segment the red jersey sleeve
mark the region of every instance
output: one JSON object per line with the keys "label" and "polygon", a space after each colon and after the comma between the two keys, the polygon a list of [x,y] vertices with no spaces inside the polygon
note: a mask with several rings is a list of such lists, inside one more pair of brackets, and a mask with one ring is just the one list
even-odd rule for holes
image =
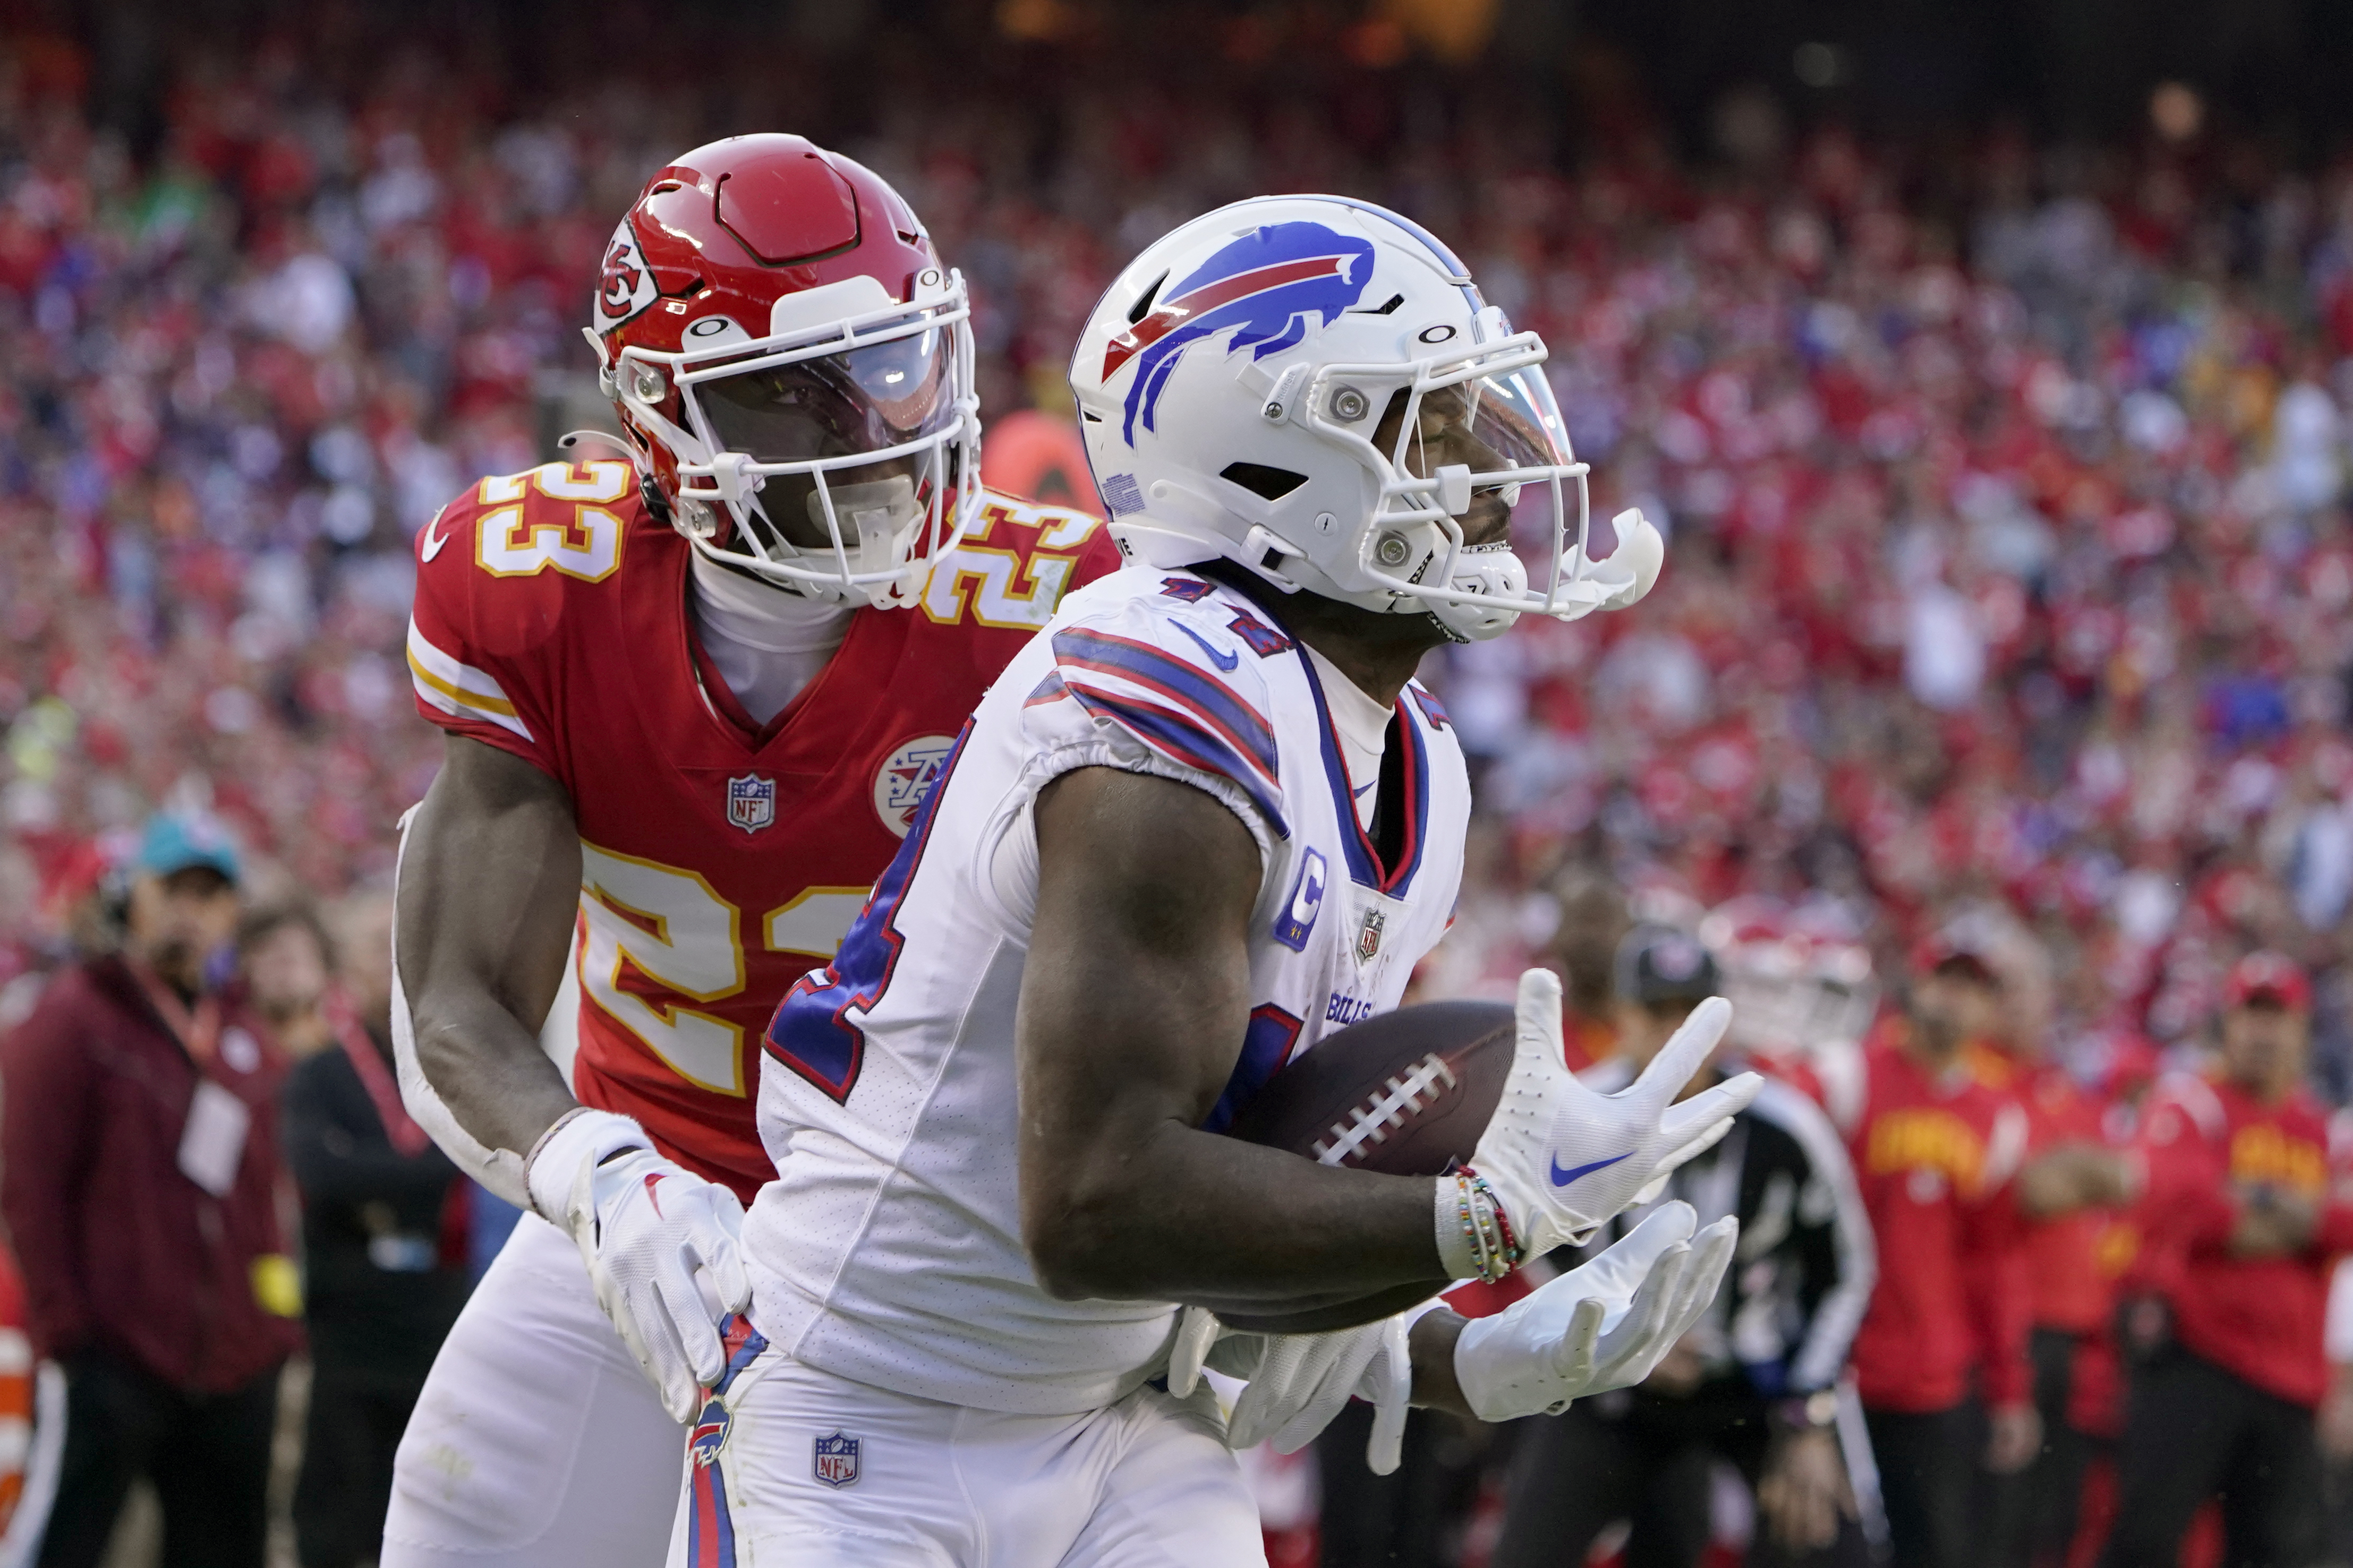
{"label": "red jersey sleeve", "polygon": [[1075,589],[1120,570],[1125,563],[1108,529],[1099,526],[1089,533],[1080,552],[1070,586]]}
{"label": "red jersey sleeve", "polygon": [[553,667],[574,591],[612,579],[621,568],[634,486],[628,464],[599,461],[577,465],[548,464],[522,474],[489,478],[448,505],[417,537],[417,583],[406,648],[418,710],[429,722],[520,756],[561,780],[563,776],[552,699],[561,675]]}

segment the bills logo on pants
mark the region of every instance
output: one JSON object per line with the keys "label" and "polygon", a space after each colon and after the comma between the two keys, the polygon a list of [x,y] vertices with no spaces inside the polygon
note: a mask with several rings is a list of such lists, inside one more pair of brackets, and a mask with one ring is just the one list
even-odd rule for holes
{"label": "bills logo on pants", "polygon": [[689,1436],[689,1453],[691,1462],[688,1560],[693,1568],[736,1568],[735,1536],[728,1504],[723,1473],[717,1462],[732,1430],[732,1414],[722,1401],[738,1376],[768,1345],[744,1316],[735,1313],[724,1322],[723,1339],[728,1360],[720,1380],[704,1391],[704,1403]]}

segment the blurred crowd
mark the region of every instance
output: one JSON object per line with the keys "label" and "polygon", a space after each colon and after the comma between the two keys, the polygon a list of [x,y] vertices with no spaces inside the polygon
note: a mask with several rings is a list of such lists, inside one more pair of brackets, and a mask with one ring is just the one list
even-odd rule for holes
{"label": "blurred crowd", "polygon": [[[1792,121],[1761,91],[1727,97],[1699,145],[1682,145],[1599,77],[1538,92],[1474,90],[1382,33],[1314,12],[1152,13],[1125,33],[1068,43],[984,37],[948,67],[887,16],[835,34],[807,6],[802,39],[753,62],[701,58],[556,49],[581,70],[528,88],[491,54],[356,35],[346,13],[240,44],[174,51],[152,116],[119,125],[94,112],[96,59],[61,36],[0,41],[0,1024],[18,1021],[69,956],[104,944],[108,890],[155,808],[214,813],[243,847],[242,886],[261,900],[383,890],[400,812],[423,794],[439,753],[399,670],[414,531],[473,479],[538,461],[580,395],[589,280],[612,221],[663,155],[731,129],[797,129],[867,161],[904,193],[974,287],[985,417],[1064,416],[1067,346],[1104,282],[1145,242],[1219,201],[1289,188],[1367,195],[1447,236],[1518,327],[1537,329],[1601,518],[1637,504],[1670,532],[1671,567],[1641,611],[1452,650],[1435,675],[1477,770],[1481,812],[1460,921],[1423,982],[1430,994],[1495,992],[1532,956],[1561,963],[1607,1054],[1609,958],[1627,917],[1592,889],[1630,889],[1638,914],[1690,921],[1746,897],[1862,953],[1884,984],[1958,912],[2032,952],[2007,1005],[2021,1047],[2087,1082],[2199,1058],[2243,953],[2274,951],[2308,974],[2315,1083],[2336,1101],[2353,1094],[2352,546],[2344,507],[2353,386],[2353,166],[2301,169],[2218,134],[2072,149],[2000,131],[1900,148]],[[895,61],[897,90],[860,97],[850,59]],[[1096,67],[1140,53],[1168,62],[1148,83]]]}
{"label": "blurred crowd", "polygon": [[793,99],[810,102],[806,129],[892,178],[975,284],[985,410],[1057,412],[1076,321],[1117,265],[1145,239],[1211,205],[1286,187],[1367,195],[1451,237],[1515,323],[1542,331],[1599,516],[1638,503],[1671,531],[1674,563],[1641,616],[1536,627],[1460,652],[1443,672],[1467,744],[1482,765],[1481,881],[1452,975],[1464,988],[1549,939],[1562,866],[1598,867],[1704,903],[1745,891],[1843,900],[1884,955],[1957,900],[2013,908],[2052,946],[2058,1026],[2181,1037],[2208,1009],[2236,950],[2266,945],[2311,962],[2318,973],[2324,1069],[2344,1083],[2348,1005],[2337,928],[2353,893],[2352,751],[2339,736],[2353,646],[2353,569],[2339,499],[2353,389],[2353,207],[2347,174],[2270,167],[2253,147],[2146,144],[2099,153],[1988,133],[1933,156],[1874,151],[1834,128],[1794,135],[1767,98],[1734,96],[1717,115],[1716,147],[1677,159],[1662,135],[1599,116],[1574,148],[1537,101],[1455,94],[1416,72],[1345,67],[1303,95],[1271,92],[1264,60],[1301,40],[1228,26],[1194,81],[1023,92],[1034,58],[1008,47],[837,130],[827,93],[691,93],[600,78],[526,106],[494,78],[438,69],[415,44],[330,76],[292,37],[234,55],[193,52],[173,76],[152,148],[93,124],[79,105],[89,63],[69,44],[26,40],[0,61],[0,884],[7,963],[37,968],[66,940],[74,902],[117,836],[152,805],[210,803],[258,853],[264,878],[334,892],[382,880],[398,811],[418,797],[434,764],[426,727],[408,721],[397,663],[409,540],[443,500],[483,473],[527,464],[586,359],[576,339],[591,256],[639,181],[718,125],[775,122]]}

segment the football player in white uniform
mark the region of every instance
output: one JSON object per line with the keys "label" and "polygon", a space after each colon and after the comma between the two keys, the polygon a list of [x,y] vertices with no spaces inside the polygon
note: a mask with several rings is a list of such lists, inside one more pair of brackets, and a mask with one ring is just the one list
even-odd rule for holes
{"label": "football player in white uniform", "polygon": [[[1198,218],[1147,249],[1114,283],[1079,342],[1072,376],[1092,464],[1131,568],[1072,595],[982,700],[907,841],[830,964],[794,987],[769,1028],[758,1111],[779,1178],[762,1189],[743,1232],[754,1297],[692,1431],[673,1566],[1237,1564],[1262,1561],[1255,1513],[1225,1443],[1270,1433],[1295,1447],[1355,1390],[1375,1396],[1393,1427],[1408,1399],[1503,1420],[1641,1378],[1711,1299],[1734,1240],[1728,1222],[1696,1235],[1688,1205],[1672,1205],[1599,1261],[1482,1322],[1398,1309],[1590,1232],[1718,1135],[1757,1087],[1750,1077],[1670,1107],[1729,1012],[1712,1001],[1634,1087],[1607,1099],[1578,1085],[1561,1057],[1558,984],[1546,973],[1523,982],[1513,1075],[1471,1166],[1433,1182],[1335,1167],[1216,1134],[1276,1068],[1345,1023],[1392,1007],[1454,906],[1470,795],[1454,732],[1412,671],[1443,640],[1497,635],[1523,612],[1572,616],[1639,600],[1660,567],[1660,536],[1630,511],[1607,560],[1587,554],[1583,480],[1540,370],[1542,342],[1510,330],[1444,246],[1395,214],[1334,197],[1252,200]],[[1204,1356],[1250,1383],[1230,1434],[1192,1374]],[[1177,1304],[1328,1332],[1229,1338]]]}

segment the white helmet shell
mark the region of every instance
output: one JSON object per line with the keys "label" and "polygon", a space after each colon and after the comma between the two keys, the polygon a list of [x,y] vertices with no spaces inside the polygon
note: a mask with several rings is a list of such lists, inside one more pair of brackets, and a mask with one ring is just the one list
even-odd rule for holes
{"label": "white helmet shell", "polygon": [[1547,353],[1538,334],[1513,331],[1450,250],[1417,225],[1375,205],[1329,195],[1253,198],[1196,218],[1147,248],[1114,281],[1080,334],[1071,375],[1092,467],[1124,554],[1163,570],[1229,558],[1287,591],[1305,590],[1372,610],[1431,614],[1458,640],[1496,636],[1525,612],[1570,618],[1636,602],[1653,584],[1664,554],[1659,532],[1635,510],[1617,518],[1618,550],[1599,562],[1589,558],[1587,468],[1577,461],[1541,365]]}

